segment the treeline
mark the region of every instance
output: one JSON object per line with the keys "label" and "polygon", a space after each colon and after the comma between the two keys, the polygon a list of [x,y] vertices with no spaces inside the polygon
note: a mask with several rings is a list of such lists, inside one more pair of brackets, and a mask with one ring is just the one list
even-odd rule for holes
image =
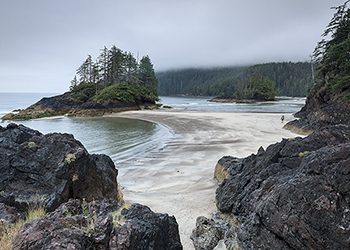
{"label": "treeline", "polygon": [[188,95],[219,96],[232,95],[238,91],[240,86],[254,75],[259,75],[275,83],[275,91],[284,96],[306,96],[309,92],[313,85],[312,76],[311,64],[307,62],[299,62],[297,63],[287,62],[281,63],[272,63],[260,64],[249,67],[231,67],[211,69],[188,69],[155,73],[158,79],[158,95]]}
{"label": "treeline", "polygon": [[193,69],[195,68],[179,70],[174,70],[156,73],[158,80],[158,95],[176,95],[213,96],[227,93],[231,93],[235,91],[235,86],[237,79],[242,73],[245,67],[229,67],[227,68],[203,69]]}
{"label": "treeline", "polygon": [[156,100],[158,99],[157,88],[158,81],[155,75],[152,63],[148,55],[142,57],[139,63],[131,52],[125,52],[113,45],[110,49],[104,47],[95,61],[89,54],[86,59],[76,71],[76,74],[71,82],[70,90],[71,92],[71,97],[84,102],[92,98],[99,100],[108,100],[131,101],[138,99],[146,98]]}
{"label": "treeline", "polygon": [[295,63],[289,62],[284,62],[280,63],[272,63],[260,64],[252,66],[246,69],[243,74],[245,77],[250,76],[253,74],[258,74],[263,76],[276,83],[275,89],[279,91],[279,95],[284,96],[307,96],[311,89],[313,85],[312,72],[312,65],[307,62],[299,62]]}

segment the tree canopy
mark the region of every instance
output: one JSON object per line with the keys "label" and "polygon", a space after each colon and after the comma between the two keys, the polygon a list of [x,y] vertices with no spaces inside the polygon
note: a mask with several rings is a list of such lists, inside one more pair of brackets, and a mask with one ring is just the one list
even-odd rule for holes
{"label": "tree canopy", "polygon": [[248,67],[231,67],[207,69],[188,69],[157,72],[156,75],[159,81],[158,86],[158,91],[159,95],[197,95],[207,96],[230,95],[236,92],[239,82],[243,82],[254,74],[260,75],[270,80],[275,83],[275,91],[279,90],[279,95],[288,96],[307,96],[313,86],[312,73],[312,65],[308,62],[282,62],[278,63],[271,63],[259,64]]}
{"label": "tree canopy", "polygon": [[263,100],[263,101],[274,100],[276,95],[278,93],[274,91],[275,83],[267,78],[260,75],[254,73],[254,74],[246,78],[243,82],[239,81],[238,83],[237,90],[234,94],[235,98],[242,99]]}
{"label": "tree canopy", "polygon": [[125,52],[113,45],[110,49],[104,47],[95,62],[90,54],[76,71],[76,74],[71,82],[70,90],[71,92],[71,97],[84,102],[92,98],[98,100],[105,100],[132,101],[145,99],[158,100],[157,87],[158,80],[155,75],[152,62],[148,55],[142,57],[140,62],[129,52]]}
{"label": "tree canopy", "polygon": [[344,92],[349,92],[350,82],[350,11],[346,4],[350,1],[346,1],[343,5],[337,7],[333,7],[336,11],[328,26],[326,28],[323,34],[324,39],[319,42],[314,52],[314,59],[319,65],[317,77],[316,88],[327,87],[325,88],[330,88],[333,94]]}

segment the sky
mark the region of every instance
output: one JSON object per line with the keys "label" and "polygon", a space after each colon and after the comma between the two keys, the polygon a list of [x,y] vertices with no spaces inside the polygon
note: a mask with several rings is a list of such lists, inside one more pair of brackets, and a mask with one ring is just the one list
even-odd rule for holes
{"label": "sky", "polygon": [[76,70],[90,54],[95,60],[105,45],[109,49],[113,44],[124,51],[133,53],[135,57],[149,56],[156,72],[172,69],[252,65],[260,63],[291,61],[308,61],[323,32],[333,16],[334,12],[331,7],[342,5],[346,0],[134,0],[0,0],[0,92],[23,92],[62,93],[69,90],[70,82],[75,75]]}

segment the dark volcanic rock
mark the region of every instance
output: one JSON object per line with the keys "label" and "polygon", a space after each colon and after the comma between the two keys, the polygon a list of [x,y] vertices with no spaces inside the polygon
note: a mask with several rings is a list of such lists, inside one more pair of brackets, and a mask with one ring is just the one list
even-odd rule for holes
{"label": "dark volcanic rock", "polygon": [[331,95],[330,90],[325,88],[318,90],[312,90],[308,96],[304,107],[300,111],[295,114],[295,117],[299,118],[298,120],[294,120],[286,124],[285,128],[293,130],[293,128],[298,128],[303,130],[307,132],[309,131],[313,131],[322,127],[332,125],[343,124],[350,125],[350,101],[344,101],[334,100],[335,97]]}
{"label": "dark volcanic rock", "polygon": [[8,206],[3,203],[0,203],[0,220],[2,221],[6,221],[6,222],[11,224],[15,223],[19,219],[24,219],[24,216],[16,208]]}
{"label": "dark volcanic rock", "polygon": [[215,248],[220,240],[224,237],[224,229],[213,220],[201,216],[197,218],[196,223],[196,227],[193,231],[191,236],[194,246],[196,250],[211,250]]}
{"label": "dark volcanic rock", "polygon": [[57,116],[67,114],[70,116],[89,116],[102,115],[110,113],[123,111],[130,110],[139,110],[144,107],[149,108],[155,106],[155,101],[149,98],[145,98],[132,102],[123,102],[114,100],[102,101],[97,101],[92,99],[85,102],[81,102],[70,98],[70,92],[63,93],[65,94],[46,98],[43,98],[34,104],[23,110],[19,110],[18,114],[9,113],[0,119],[7,120],[11,120],[15,119],[20,120],[31,119],[49,116]]}
{"label": "dark volcanic rock", "polygon": [[38,219],[24,225],[22,229],[16,237],[13,245],[14,249],[24,250],[31,249],[119,249],[128,250],[147,249],[161,250],[165,249],[173,250],[182,249],[178,232],[178,226],[174,217],[171,217],[166,214],[157,214],[153,212],[147,207],[137,204],[132,205],[129,209],[122,209],[123,222],[120,221],[120,205],[114,201],[110,200],[96,201],[84,204],[79,200],[71,199],[46,217]]}
{"label": "dark volcanic rock", "polygon": [[21,210],[25,210],[28,204],[32,204],[41,203],[46,204],[48,211],[52,211],[57,208],[60,204],[69,200],[69,198],[76,198],[80,199],[84,198],[88,201],[95,199],[112,198],[116,200],[118,196],[117,183],[117,171],[112,160],[107,155],[90,155],[81,143],[70,134],[52,133],[44,135],[37,131],[28,128],[22,125],[10,124],[5,128],[0,126],[0,202],[10,206],[16,207]]}
{"label": "dark volcanic rock", "polygon": [[175,217],[165,214],[153,213],[148,207],[137,204],[133,204],[130,209],[126,210],[127,209],[122,210],[122,215],[126,218],[125,224],[114,229],[114,234],[110,241],[110,249],[141,250],[145,249],[161,250],[165,249],[170,250],[181,250],[182,246],[180,240],[177,223]]}
{"label": "dark volcanic rock", "polygon": [[217,205],[220,211],[233,214],[242,222],[237,233],[239,244],[243,249],[350,249],[350,127],[345,125],[323,127],[305,138],[297,138],[290,140],[284,139],[280,142],[269,146],[266,151],[261,148],[257,154],[249,156],[236,164],[231,165],[229,169],[229,177],[223,181],[216,191]]}

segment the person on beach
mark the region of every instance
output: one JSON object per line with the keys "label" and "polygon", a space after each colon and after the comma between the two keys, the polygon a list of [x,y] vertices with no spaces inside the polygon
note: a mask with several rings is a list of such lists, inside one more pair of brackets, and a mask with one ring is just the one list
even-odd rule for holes
{"label": "person on beach", "polygon": [[284,115],[282,115],[281,120],[282,124],[284,120]]}

